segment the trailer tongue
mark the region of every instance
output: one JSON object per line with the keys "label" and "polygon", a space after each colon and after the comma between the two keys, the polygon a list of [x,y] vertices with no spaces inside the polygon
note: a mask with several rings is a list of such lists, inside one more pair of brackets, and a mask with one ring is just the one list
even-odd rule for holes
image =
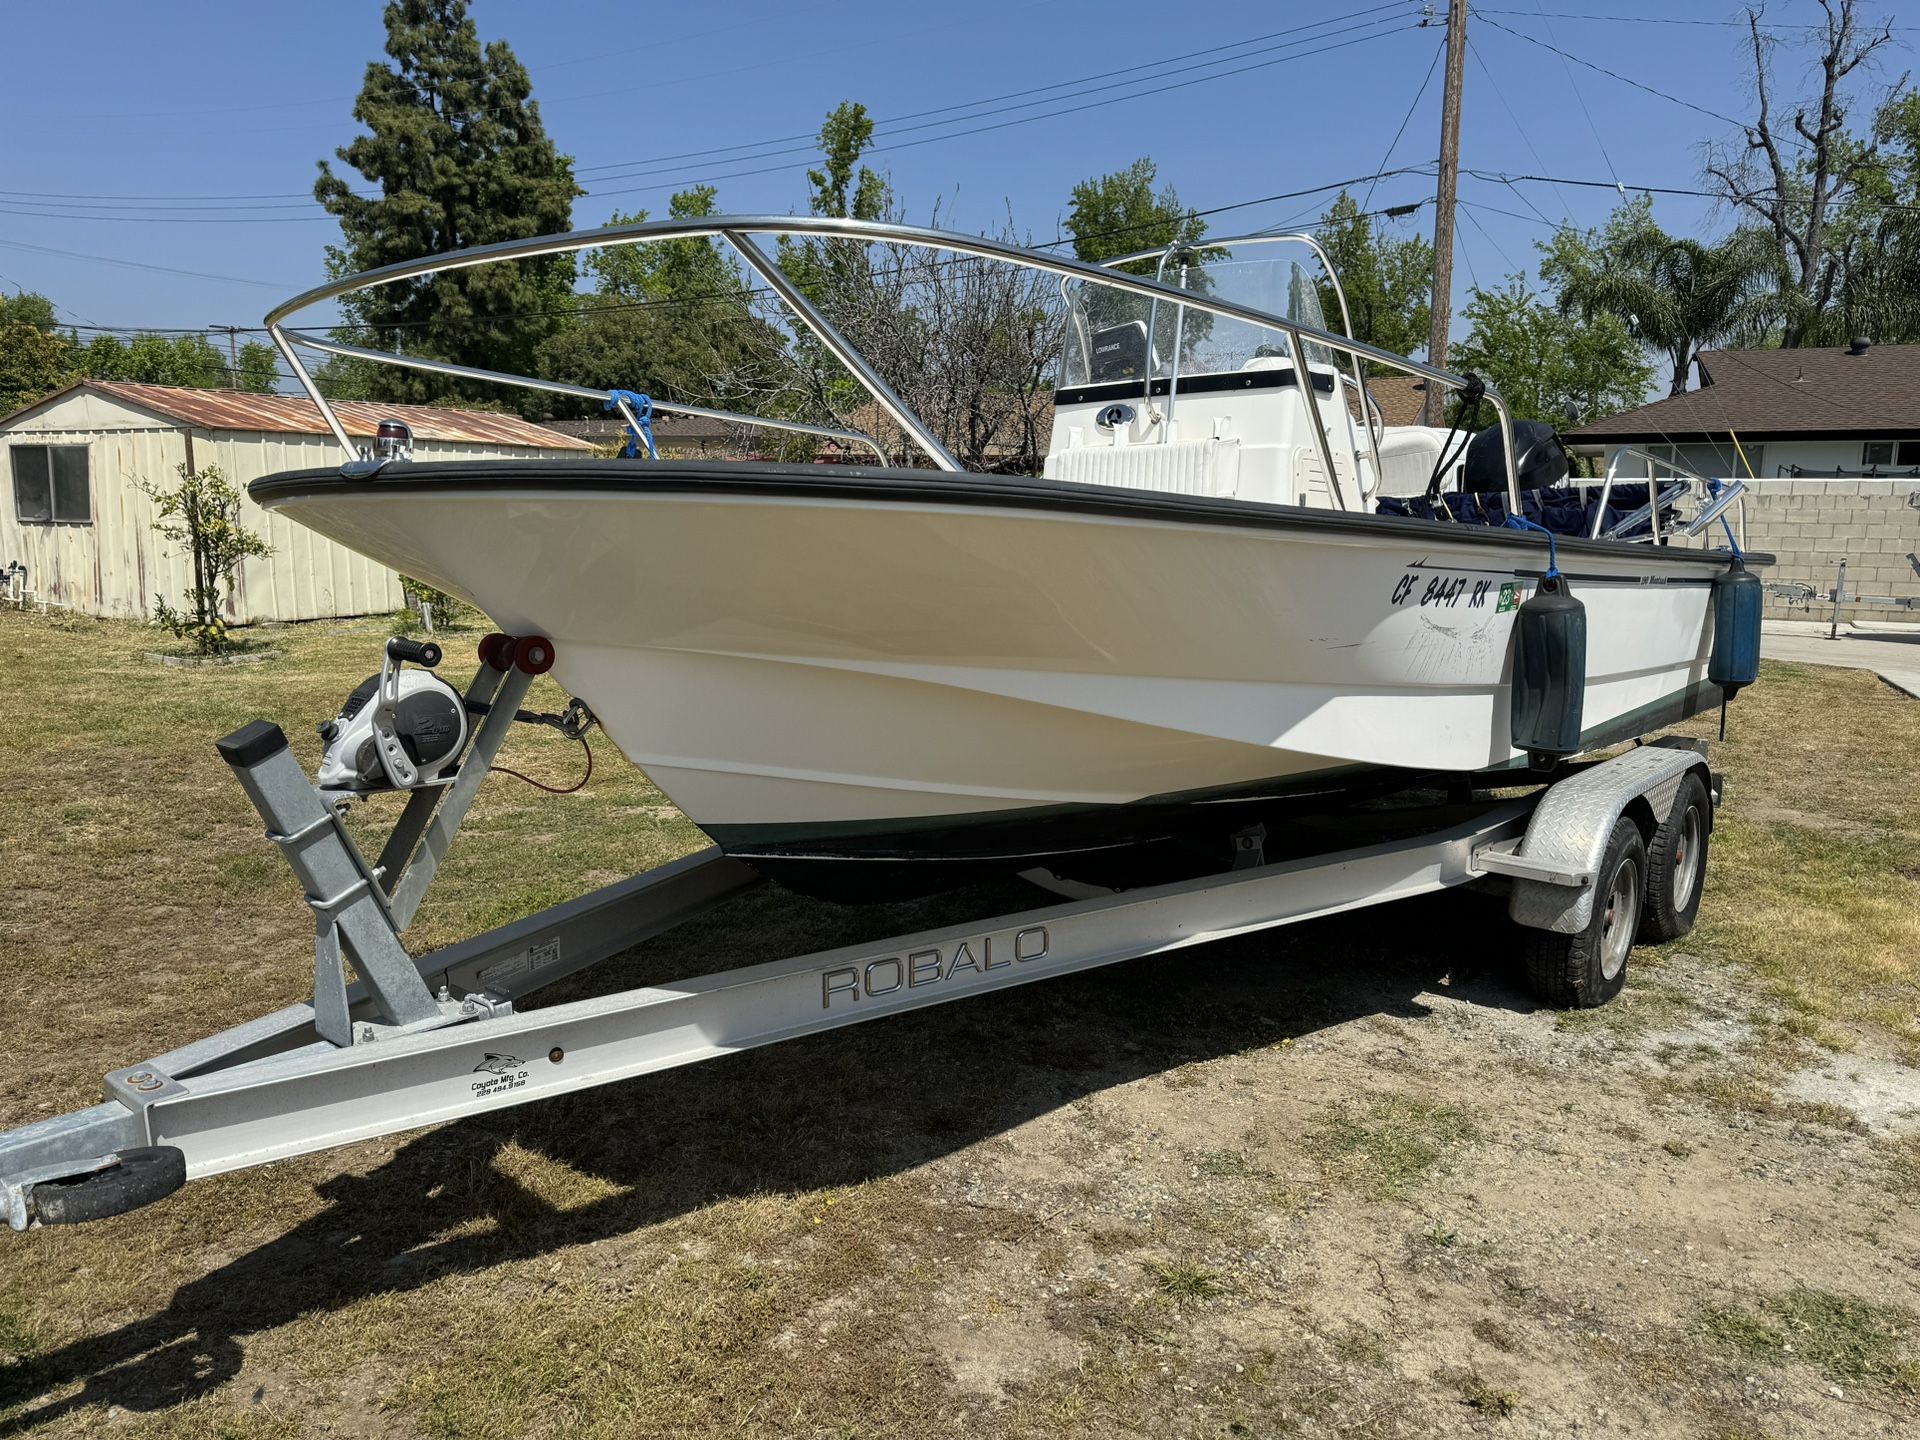
{"label": "trailer tongue", "polygon": [[[302,772],[278,726],[260,720],[219,741],[220,750],[304,889],[316,932],[313,998],[105,1076],[103,1104],[0,1134],[0,1212],[14,1229],[108,1218],[164,1198],[188,1180],[587,1088],[927,1005],[1469,883],[1505,889],[1533,988],[1548,1004],[1599,1005],[1620,989],[1631,944],[1685,933],[1697,908],[1717,787],[1699,747],[1657,742],[1581,768],[1528,796],[1393,812],[1387,839],[1269,863],[1258,827],[1240,836],[1233,868],[1176,883],[1106,893],[1033,872],[1030,879],[1077,898],[1049,906],[535,1010],[518,1008],[529,995],[764,883],[746,864],[709,849],[428,955],[411,957],[401,939],[512,723],[531,718],[583,735],[591,716],[533,717],[518,708],[553,651],[540,637],[489,637],[459,710],[461,736],[443,750],[449,688],[402,679],[403,662],[438,663],[430,648],[390,641],[382,675],[354,714],[339,718],[317,786]],[[340,821],[353,797],[386,788],[411,792],[378,861],[369,864]]]}

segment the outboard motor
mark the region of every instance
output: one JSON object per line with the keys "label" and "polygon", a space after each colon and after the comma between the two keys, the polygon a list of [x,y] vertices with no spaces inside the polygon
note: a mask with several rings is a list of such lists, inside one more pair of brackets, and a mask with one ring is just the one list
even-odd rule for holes
{"label": "outboard motor", "polygon": [[[1571,471],[1566,447],[1551,424],[1536,420],[1513,421],[1514,450],[1519,488],[1523,491],[1544,489],[1564,482]],[[1500,428],[1497,424],[1479,431],[1466,448],[1463,487],[1469,493],[1507,493],[1507,475]]]}
{"label": "outboard motor", "polygon": [[[383,669],[358,685],[344,702],[339,715],[318,727],[325,749],[316,777],[320,789],[357,795],[392,789],[407,790],[443,781],[443,772],[455,766],[466,743],[469,725],[462,696],[430,670],[443,658],[438,644],[396,638],[388,641]],[[428,669],[404,669],[404,661],[414,661]]]}

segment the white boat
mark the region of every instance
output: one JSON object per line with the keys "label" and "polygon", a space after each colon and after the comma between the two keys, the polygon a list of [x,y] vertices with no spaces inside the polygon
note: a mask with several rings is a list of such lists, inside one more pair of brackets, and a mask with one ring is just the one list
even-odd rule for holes
{"label": "white boat", "polygon": [[[1552,489],[1561,535],[1431,518],[1408,478],[1437,475],[1442,510],[1543,513],[1503,405],[1474,454],[1499,466],[1501,495],[1468,494],[1445,430],[1382,425],[1366,398],[1366,361],[1414,371],[1435,388],[1476,385],[1326,330],[1293,266],[1289,309],[1231,301],[1228,269],[1194,290],[1200,256],[1165,256],[1153,281],[969,237],[832,219],[659,221],[436,258],[334,282],[275,310],[268,327],[297,371],[297,345],[470,376],[486,372],[355,348],[281,326],[293,311],[367,285],[524,254],[706,234],[730,241],[934,457],[940,468],[672,461],[381,461],[269,477],[251,487],[259,503],[476,606],[505,631],[549,638],[555,679],[590,708],[614,743],[726,851],[807,888],[873,895],[1032,866],[1097,879],[1174,873],[1264,824],[1274,848],[1291,816],[1442,778],[1456,782],[1528,766],[1510,726],[1515,615],[1553,563],[1586,610],[1585,692],[1575,752],[1635,737],[1720,702],[1709,676],[1714,585],[1732,552],[1705,548],[1709,525],[1738,505],[1737,488],[1673,484],[1636,524],[1613,481]],[[830,234],[925,245],[1048,269],[1065,277],[1071,330],[1044,477],[966,474],[748,237],[756,233]]]}

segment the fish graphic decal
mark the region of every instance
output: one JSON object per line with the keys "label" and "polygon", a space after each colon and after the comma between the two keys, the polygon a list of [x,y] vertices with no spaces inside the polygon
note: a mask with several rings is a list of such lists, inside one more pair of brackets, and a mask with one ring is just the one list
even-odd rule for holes
{"label": "fish graphic decal", "polygon": [[475,1068],[473,1073],[488,1073],[496,1075],[505,1075],[521,1068],[524,1062],[517,1057],[489,1052]]}

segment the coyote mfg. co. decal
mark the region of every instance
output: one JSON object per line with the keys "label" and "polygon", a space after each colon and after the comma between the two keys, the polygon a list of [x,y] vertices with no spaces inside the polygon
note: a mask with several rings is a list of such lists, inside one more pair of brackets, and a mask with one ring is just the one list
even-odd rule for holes
{"label": "coyote mfg. co. decal", "polygon": [[528,1083],[528,1071],[519,1057],[488,1051],[473,1069],[473,1074],[487,1077],[473,1082],[471,1088],[475,1095],[482,1098],[522,1088]]}

